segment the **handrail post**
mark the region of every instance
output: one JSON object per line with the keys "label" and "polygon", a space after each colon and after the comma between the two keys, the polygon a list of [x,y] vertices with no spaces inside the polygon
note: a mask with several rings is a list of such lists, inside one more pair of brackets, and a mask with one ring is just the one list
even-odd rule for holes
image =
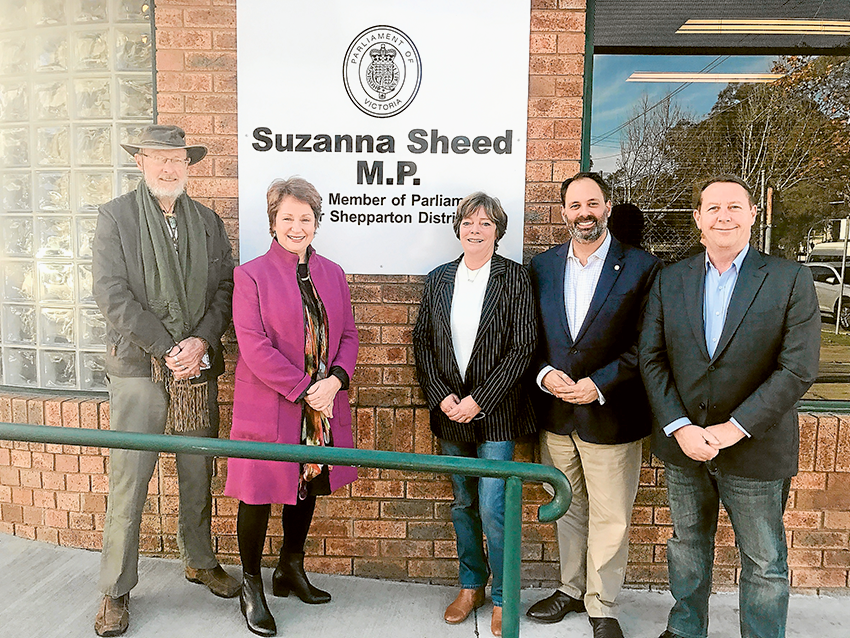
{"label": "handrail post", "polygon": [[503,602],[502,635],[506,638],[518,638],[519,632],[521,570],[522,480],[515,476],[510,476],[506,481],[504,539],[503,578]]}

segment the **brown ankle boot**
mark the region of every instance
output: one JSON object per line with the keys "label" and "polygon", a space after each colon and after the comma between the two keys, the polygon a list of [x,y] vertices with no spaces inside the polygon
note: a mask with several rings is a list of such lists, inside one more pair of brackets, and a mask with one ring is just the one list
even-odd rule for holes
{"label": "brown ankle boot", "polygon": [[491,633],[495,636],[502,636],[502,607],[496,606],[494,605],[492,613],[491,622]]}
{"label": "brown ankle boot", "polygon": [[473,610],[482,606],[485,600],[485,591],[483,587],[476,589],[461,589],[457,597],[446,609],[444,615],[444,620],[450,624],[457,624],[463,622]]}
{"label": "brown ankle boot", "polygon": [[129,593],[118,597],[104,596],[99,610],[96,616],[95,625],[95,631],[98,636],[107,637],[120,636],[127,630],[129,622]]}

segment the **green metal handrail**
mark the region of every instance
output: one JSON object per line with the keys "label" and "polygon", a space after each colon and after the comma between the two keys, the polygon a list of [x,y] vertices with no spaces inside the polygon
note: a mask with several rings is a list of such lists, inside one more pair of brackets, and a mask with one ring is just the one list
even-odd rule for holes
{"label": "green metal handrail", "polygon": [[277,444],[273,443],[121,432],[107,430],[0,423],[0,440],[6,440],[140,450],[281,461],[309,462],[423,472],[499,478],[506,479],[503,581],[503,637],[519,638],[522,481],[547,482],[554,490],[553,500],[538,507],[538,519],[543,522],[556,520],[568,510],[572,496],[571,486],[563,473],[553,467],[519,462],[356,449]]}

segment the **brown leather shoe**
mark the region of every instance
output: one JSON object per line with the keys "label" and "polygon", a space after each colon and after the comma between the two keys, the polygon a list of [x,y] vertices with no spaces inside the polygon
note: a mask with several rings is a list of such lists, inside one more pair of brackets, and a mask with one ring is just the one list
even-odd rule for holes
{"label": "brown leather shoe", "polygon": [[496,606],[494,605],[492,613],[491,624],[491,633],[495,636],[502,636],[502,607]]}
{"label": "brown leather shoe", "polygon": [[476,589],[461,589],[457,597],[446,609],[444,615],[445,621],[450,624],[457,624],[463,622],[473,610],[482,606],[485,600],[485,591],[483,587]]}
{"label": "brown leather shoe", "polygon": [[228,574],[221,565],[218,565],[211,569],[195,569],[190,567],[186,567],[185,572],[185,576],[188,581],[206,585],[214,595],[225,598],[231,598],[237,596],[241,589],[241,583],[236,579]]}
{"label": "brown leather shoe", "polygon": [[129,623],[129,593],[116,598],[106,595],[104,596],[95,621],[95,631],[98,636],[109,637],[122,635],[127,630]]}

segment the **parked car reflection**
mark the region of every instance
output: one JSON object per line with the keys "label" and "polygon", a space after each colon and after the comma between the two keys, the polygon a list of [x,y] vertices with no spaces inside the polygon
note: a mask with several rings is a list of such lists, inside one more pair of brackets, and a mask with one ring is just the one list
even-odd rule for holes
{"label": "parked car reflection", "polygon": [[[840,262],[831,262],[827,263],[810,263],[806,264],[812,271],[821,314],[835,320],[838,313],[838,305],[839,295],[842,288],[840,284],[840,272],[841,266]],[[850,330],[850,286],[846,282],[843,287],[843,295],[839,323],[840,328],[844,330]],[[850,271],[850,264],[846,270]]]}

